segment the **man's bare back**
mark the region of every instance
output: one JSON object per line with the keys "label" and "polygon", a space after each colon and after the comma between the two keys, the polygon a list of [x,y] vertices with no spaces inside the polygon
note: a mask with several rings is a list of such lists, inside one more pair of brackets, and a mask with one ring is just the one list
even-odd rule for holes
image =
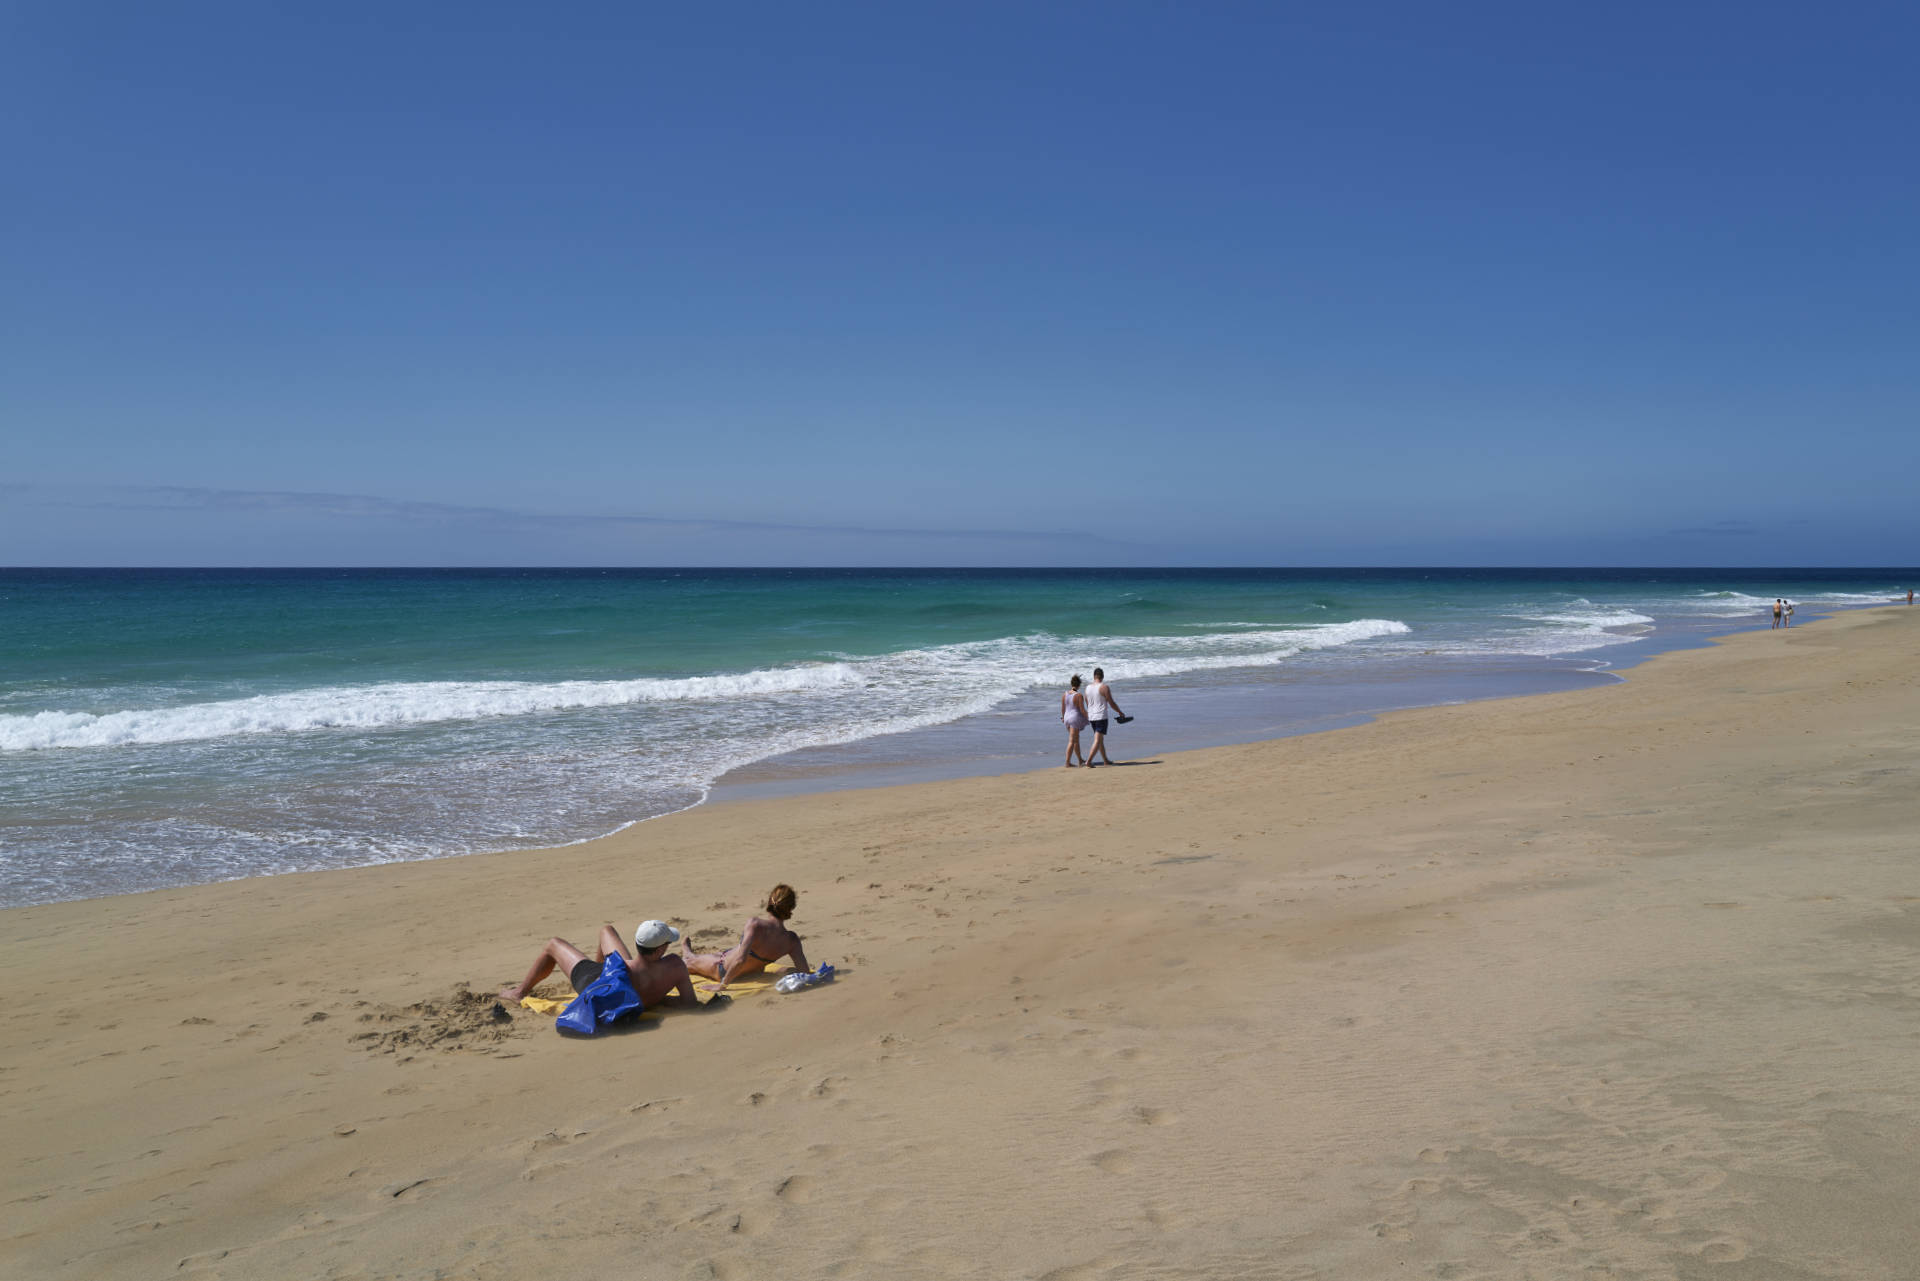
{"label": "man's bare back", "polygon": [[[650,958],[643,954],[629,961],[630,979],[645,1008],[652,1009],[664,1003],[692,1006],[698,1004],[691,976],[683,959],[679,955],[663,952]],[[677,990],[681,992],[678,1000],[667,1001]]]}

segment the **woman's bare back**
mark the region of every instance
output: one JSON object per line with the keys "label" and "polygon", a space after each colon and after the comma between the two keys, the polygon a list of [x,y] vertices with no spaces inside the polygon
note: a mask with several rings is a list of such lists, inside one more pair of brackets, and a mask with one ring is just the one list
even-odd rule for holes
{"label": "woman's bare back", "polygon": [[741,942],[726,953],[727,970],[730,975],[738,969],[743,973],[751,973],[790,955],[800,968],[807,968],[799,936],[779,921],[770,917],[757,916],[750,919],[743,929]]}
{"label": "woman's bare back", "polygon": [[772,917],[756,916],[748,921],[743,929],[741,941],[721,954],[694,954],[689,950],[687,964],[692,972],[703,977],[720,980],[720,991],[735,979],[758,973],[784,957],[790,957],[799,969],[810,969],[799,936]]}

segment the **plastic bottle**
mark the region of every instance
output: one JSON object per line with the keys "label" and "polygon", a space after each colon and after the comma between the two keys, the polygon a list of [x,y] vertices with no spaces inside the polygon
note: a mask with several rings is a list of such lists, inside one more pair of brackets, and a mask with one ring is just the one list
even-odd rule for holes
{"label": "plastic bottle", "polygon": [[808,987],[833,981],[834,975],[834,966],[823,962],[815,971],[795,971],[784,975],[774,983],[776,990],[785,993],[796,992]]}

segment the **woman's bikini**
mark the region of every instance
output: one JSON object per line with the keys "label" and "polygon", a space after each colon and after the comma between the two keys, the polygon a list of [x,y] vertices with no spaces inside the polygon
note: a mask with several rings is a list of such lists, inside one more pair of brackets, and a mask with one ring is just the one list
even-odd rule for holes
{"label": "woman's bikini", "polygon": [[[784,953],[771,958],[761,957],[747,945],[748,930],[744,928],[740,946],[745,954],[761,962],[763,966],[771,964],[780,959]],[[719,972],[717,978],[722,979],[726,978],[727,962],[723,959],[715,964]]]}

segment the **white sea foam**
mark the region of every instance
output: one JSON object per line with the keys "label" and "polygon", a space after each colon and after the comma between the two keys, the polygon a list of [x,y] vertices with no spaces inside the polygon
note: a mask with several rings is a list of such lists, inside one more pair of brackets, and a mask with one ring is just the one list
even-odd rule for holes
{"label": "white sea foam", "polygon": [[1608,609],[1596,607],[1590,611],[1515,615],[1529,620],[1578,627],[1599,628],[1603,629],[1652,625],[1655,621],[1653,617],[1627,609]]}
{"label": "white sea foam", "polygon": [[1629,633],[1597,627],[1535,626],[1490,631],[1467,638],[1403,644],[1402,649],[1415,649],[1426,655],[1474,657],[1511,656],[1554,658],[1645,640],[1648,628]]}
{"label": "white sea foam", "polygon": [[1763,612],[1770,608],[1772,598],[1764,598],[1730,590],[1715,592],[1704,592],[1689,596],[1671,598],[1662,602],[1662,607],[1684,615],[1700,617],[1744,617]]}
{"label": "white sea foam", "polygon": [[1494,626],[1469,637],[1446,640],[1424,647],[1426,653],[1460,655],[1498,654],[1537,657],[1554,657],[1638,641],[1654,629],[1655,618],[1634,609],[1616,605],[1600,605],[1581,597],[1540,610],[1519,606],[1500,616],[1520,625]]}
{"label": "white sea foam", "polygon": [[663,680],[532,682],[401,682],[360,686],[328,687],[183,706],[128,710],[99,714],[59,711],[0,717],[0,750],[159,744],[254,734],[344,728],[365,729],[650,702],[728,699],[802,690],[843,688],[864,679],[846,664],[822,664],[781,670]]}
{"label": "white sea foam", "polygon": [[[1697,593],[1691,597],[1678,598],[1673,603],[1682,607],[1717,609],[1722,607],[1742,612],[1770,610],[1774,597],[1753,595],[1737,591]],[[1797,595],[1790,592],[1780,593],[1782,597],[1803,604],[1815,603],[1825,605],[1878,605],[1904,601],[1904,589],[1890,589],[1884,593],[1867,593],[1828,591]]]}
{"label": "white sea foam", "polygon": [[1405,632],[1405,623],[1369,618],[1346,623],[1213,635],[1088,639],[1033,635],[760,671],[669,679],[542,682],[502,681],[412,682],[326,687],[195,704],[93,713],[58,710],[0,716],[0,751],[117,747],[327,730],[367,730],[636,705],[756,704],[766,707],[831,703],[854,718],[848,724],[840,714],[814,718],[824,743],[946,722],[983,710],[1038,684],[1063,680],[1066,672],[1101,661],[1116,680],[1270,664],[1307,652]]}
{"label": "white sea foam", "polygon": [[1618,605],[1597,604],[1582,597],[1543,606],[1516,602],[1496,618],[1464,634],[1423,635],[1394,647],[1404,652],[1412,648],[1425,655],[1478,657],[1496,655],[1536,657],[1557,657],[1638,641],[1654,630],[1655,618],[1638,610]]}

